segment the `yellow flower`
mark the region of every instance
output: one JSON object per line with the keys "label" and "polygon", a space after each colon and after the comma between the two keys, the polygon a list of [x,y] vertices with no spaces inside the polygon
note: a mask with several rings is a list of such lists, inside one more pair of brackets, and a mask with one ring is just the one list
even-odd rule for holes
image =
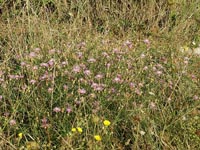
{"label": "yellow flower", "polygon": [[78,127],[77,128],[78,132],[81,133],[83,132],[82,128]]}
{"label": "yellow flower", "polygon": [[19,133],[18,136],[19,139],[22,139],[23,135],[23,133]]}
{"label": "yellow flower", "polygon": [[71,130],[72,132],[76,132],[76,128],[72,128]]}
{"label": "yellow flower", "polygon": [[26,143],[26,149],[29,150],[39,150],[40,148],[39,144],[37,142],[33,141],[30,141]]}
{"label": "yellow flower", "polygon": [[104,120],[104,122],[103,122],[105,126],[108,126],[112,123],[108,120]]}
{"label": "yellow flower", "polygon": [[101,136],[100,135],[96,135],[94,136],[95,140],[100,141],[101,141]]}

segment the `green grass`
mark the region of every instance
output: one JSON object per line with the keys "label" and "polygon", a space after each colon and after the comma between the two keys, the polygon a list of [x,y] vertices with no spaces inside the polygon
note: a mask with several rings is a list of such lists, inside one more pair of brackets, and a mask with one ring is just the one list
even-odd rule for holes
{"label": "green grass", "polygon": [[[200,94],[199,90],[200,70],[200,56],[181,52],[180,47],[196,48],[200,43],[199,30],[199,4],[198,0],[189,2],[181,1],[157,1],[153,0],[140,2],[118,1],[84,1],[74,2],[65,0],[61,1],[54,0],[48,1],[0,1],[0,115],[0,149],[19,149],[23,150],[44,149],[62,150],[75,149],[104,150],[108,149],[119,150],[139,149],[143,150],[169,150],[173,149],[182,150],[187,149],[198,150],[200,146]],[[106,127],[103,122],[108,119],[111,124]],[[100,141],[95,140],[96,135],[101,137]]]}

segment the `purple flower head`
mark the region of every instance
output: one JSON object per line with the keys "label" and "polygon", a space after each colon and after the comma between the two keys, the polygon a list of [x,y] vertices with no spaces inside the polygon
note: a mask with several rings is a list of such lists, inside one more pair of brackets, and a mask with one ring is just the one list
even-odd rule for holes
{"label": "purple flower head", "polygon": [[85,70],[84,73],[85,75],[90,76],[91,75],[91,71],[89,70]]}
{"label": "purple flower head", "polygon": [[89,63],[93,63],[96,62],[96,59],[92,58],[89,58],[88,61]]}
{"label": "purple flower head", "polygon": [[118,54],[120,54],[120,50],[116,48],[114,50],[113,48],[113,53]]}
{"label": "purple flower head", "polygon": [[61,108],[60,107],[56,107],[52,110],[57,113],[60,112],[61,112]]}
{"label": "purple flower head", "polygon": [[49,65],[48,63],[41,63],[40,66],[43,67],[47,67],[48,69]]}
{"label": "purple flower head", "polygon": [[38,66],[35,65],[35,67],[34,65],[32,69],[34,70],[38,70]]}
{"label": "purple flower head", "polygon": [[81,65],[80,63],[80,67],[83,69],[86,69],[86,65],[82,63]]}
{"label": "purple flower head", "polygon": [[92,83],[91,87],[96,91],[102,91],[104,89],[105,85],[103,84]]}
{"label": "purple flower head", "polygon": [[80,105],[81,103],[81,101],[80,100],[76,100],[75,103],[76,105]]}
{"label": "purple flower head", "polygon": [[47,123],[48,122],[47,118],[43,117],[45,118],[41,119],[42,123]]}
{"label": "purple flower head", "polygon": [[124,45],[129,47],[127,48],[132,48],[133,45],[132,42],[131,43],[128,39],[127,41],[123,43],[125,44]]}
{"label": "purple flower head", "polygon": [[61,64],[63,65],[61,66],[65,66],[69,64],[68,63],[67,61],[63,61]]}
{"label": "purple flower head", "polygon": [[21,65],[22,67],[27,65],[26,64],[25,62],[21,62]]}
{"label": "purple flower head", "polygon": [[80,89],[79,88],[78,93],[83,94],[87,93],[86,92],[86,90],[84,89]]}
{"label": "purple flower head", "polygon": [[77,52],[77,56],[80,60],[83,56],[83,53],[81,52]]}
{"label": "purple flower head", "polygon": [[142,69],[145,70],[149,69],[148,68],[148,66],[146,66]]}
{"label": "purple flower head", "polygon": [[17,125],[16,124],[16,120],[12,119],[11,118],[10,122],[9,122],[11,126]]}
{"label": "purple flower head", "polygon": [[111,88],[110,91],[111,93],[115,93],[116,91],[116,89],[115,88]]}
{"label": "purple flower head", "polygon": [[37,81],[32,79],[29,81],[31,84],[35,84],[36,82]]}
{"label": "purple flower head", "polygon": [[113,81],[116,83],[120,83],[121,81],[122,80],[118,77],[115,77]]}
{"label": "purple flower head", "polygon": [[132,82],[129,84],[130,88],[135,88],[136,84]]}
{"label": "purple flower head", "polygon": [[53,92],[53,88],[51,87],[49,88],[48,89],[48,93],[52,93]]}
{"label": "purple flower head", "polygon": [[9,117],[10,113],[9,112],[5,112],[4,115],[5,117]]}
{"label": "purple flower head", "polygon": [[162,71],[156,71],[156,75],[160,76],[161,74],[162,76]]}
{"label": "purple flower head", "polygon": [[32,58],[36,57],[38,55],[34,52],[30,52],[29,57]]}
{"label": "purple flower head", "polygon": [[149,107],[151,108],[149,109],[155,110],[156,108],[156,104],[154,102],[150,102]]}
{"label": "purple flower head", "polygon": [[117,83],[121,83],[122,82],[121,75],[118,74],[113,80],[113,82]]}
{"label": "purple flower head", "polygon": [[68,89],[68,86],[67,85],[63,85],[63,89],[66,90]]}
{"label": "purple flower head", "polygon": [[69,105],[66,109],[66,111],[68,114],[72,112],[71,106],[70,108]]}
{"label": "purple flower head", "polygon": [[103,75],[102,74],[98,74],[94,77],[99,80],[103,78]]}
{"label": "purple flower head", "polygon": [[106,64],[107,68],[110,68],[111,64],[112,63],[108,63]]}
{"label": "purple flower head", "polygon": [[146,38],[143,42],[148,45],[150,45],[150,41],[147,39]]}
{"label": "purple flower head", "polygon": [[0,78],[0,83],[3,83],[4,81],[4,79]]}
{"label": "purple flower head", "polygon": [[47,118],[44,118],[40,121],[42,121],[42,123],[41,127],[45,129],[49,127],[48,121]]}
{"label": "purple flower head", "polygon": [[73,70],[71,70],[75,73],[79,73],[81,70],[81,69],[79,65],[75,65],[74,67],[73,65]]}
{"label": "purple flower head", "polygon": [[194,100],[198,100],[200,98],[196,95],[194,95],[193,98]]}
{"label": "purple flower head", "polygon": [[50,59],[48,62],[49,66],[52,67],[53,67],[54,63],[55,65],[55,60],[54,59]]}
{"label": "purple flower head", "polygon": [[142,95],[142,92],[137,88],[136,87],[135,92],[137,95]]}

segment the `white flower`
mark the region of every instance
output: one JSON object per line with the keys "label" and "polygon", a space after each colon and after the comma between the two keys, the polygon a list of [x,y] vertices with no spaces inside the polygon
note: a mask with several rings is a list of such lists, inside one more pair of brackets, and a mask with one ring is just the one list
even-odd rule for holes
{"label": "white flower", "polygon": [[145,135],[146,132],[142,131],[140,131],[140,133],[142,136]]}

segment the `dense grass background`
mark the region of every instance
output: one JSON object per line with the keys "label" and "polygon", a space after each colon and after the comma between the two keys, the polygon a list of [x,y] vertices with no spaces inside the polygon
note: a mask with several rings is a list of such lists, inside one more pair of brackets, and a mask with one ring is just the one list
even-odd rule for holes
{"label": "dense grass background", "polygon": [[[187,53],[188,48],[194,49],[200,45],[200,2],[196,0],[170,0],[166,1],[160,0],[122,0],[76,0],[72,1],[66,0],[0,0],[0,135],[0,149],[58,149],[62,150],[75,149],[115,149],[123,150],[136,149],[164,149],[188,149],[195,150],[200,148],[200,94],[199,90],[200,84],[200,56]],[[108,119],[111,124],[107,127],[103,122]],[[185,53],[180,52],[180,47],[184,47]],[[101,140],[95,139],[95,135],[101,136]]]}

